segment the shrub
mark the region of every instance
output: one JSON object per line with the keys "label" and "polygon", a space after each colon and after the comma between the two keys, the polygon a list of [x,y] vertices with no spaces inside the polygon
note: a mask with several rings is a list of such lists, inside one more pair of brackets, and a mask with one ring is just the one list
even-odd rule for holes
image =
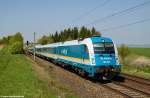
{"label": "shrub", "polygon": [[20,42],[16,42],[8,46],[8,51],[12,54],[19,54],[23,53],[23,44]]}
{"label": "shrub", "polygon": [[125,45],[124,44],[120,46],[122,47],[119,48],[119,55],[121,56],[122,62],[124,65],[125,63],[125,59],[129,54],[130,53],[129,48]]}
{"label": "shrub", "polygon": [[20,32],[15,33],[17,34],[11,36],[5,37],[4,36],[3,41],[5,43],[2,43],[6,45],[5,46],[1,51],[2,53],[6,53],[17,54],[23,53],[23,38]]}

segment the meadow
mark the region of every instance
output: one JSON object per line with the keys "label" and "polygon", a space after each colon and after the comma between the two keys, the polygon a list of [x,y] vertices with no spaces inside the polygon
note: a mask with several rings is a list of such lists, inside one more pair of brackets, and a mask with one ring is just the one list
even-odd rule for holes
{"label": "meadow", "polygon": [[32,63],[22,54],[13,55],[9,54],[4,54],[0,53],[0,96],[24,96],[26,98],[35,98],[33,97],[40,98],[56,98],[48,89],[46,84],[42,81],[38,80],[34,73],[32,66]]}
{"label": "meadow", "polygon": [[[66,93],[68,94],[64,97],[67,98],[75,98],[74,93],[73,95],[69,88],[66,87],[58,81],[56,80],[55,76],[52,71],[50,71],[47,67],[41,67],[46,65],[39,65],[31,59],[23,54],[14,54],[14,55],[6,53],[2,53],[0,50],[0,97],[7,96],[24,96],[24,98],[58,98],[58,96],[62,94]],[[49,81],[52,81],[54,85],[49,86],[51,82]]]}
{"label": "meadow", "polygon": [[150,79],[150,48],[129,48],[130,53],[126,58],[126,64],[123,64],[122,68],[122,72],[130,74],[139,76],[143,77],[148,78]]}
{"label": "meadow", "polygon": [[129,48],[130,52],[135,54],[143,56],[150,57],[150,48]]}

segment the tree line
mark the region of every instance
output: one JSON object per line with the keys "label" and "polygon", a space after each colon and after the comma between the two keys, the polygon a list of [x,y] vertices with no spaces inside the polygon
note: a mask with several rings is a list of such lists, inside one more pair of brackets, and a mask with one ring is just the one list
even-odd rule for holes
{"label": "tree line", "polygon": [[101,36],[101,33],[97,31],[96,30],[94,27],[91,29],[89,29],[83,26],[83,27],[80,28],[82,29],[77,28],[77,27],[65,29],[59,32],[56,31],[54,34],[51,34],[47,36],[46,35],[42,36],[39,40],[38,38],[38,43],[43,45],[46,44],[51,43],[62,42],[72,40],[77,40],[77,39],[89,37],[94,36]]}
{"label": "tree line", "polygon": [[[48,36],[44,36],[37,41],[41,44],[44,44],[58,42],[63,42],[69,40],[77,40],[75,39],[90,37],[95,35],[96,37],[96,35],[101,36],[101,33],[96,31],[94,27],[91,30],[84,27],[83,26],[80,30],[76,27],[72,28],[74,29],[65,29],[65,30],[58,33],[57,31],[55,34],[52,34]],[[11,35],[11,36],[4,37],[1,39],[0,40],[0,44],[4,45],[4,47],[1,51],[5,52],[4,53],[8,52],[6,53],[16,54],[23,53],[23,37],[21,33],[19,32],[18,31],[15,35]],[[119,54],[123,64],[125,64],[125,59],[130,53],[129,49],[126,45],[122,45],[118,48]],[[33,44],[30,45],[33,46]]]}

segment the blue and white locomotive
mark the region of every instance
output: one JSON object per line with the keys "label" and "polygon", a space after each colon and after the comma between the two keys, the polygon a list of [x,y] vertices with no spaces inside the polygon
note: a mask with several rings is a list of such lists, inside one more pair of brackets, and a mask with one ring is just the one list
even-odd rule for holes
{"label": "blue and white locomotive", "polygon": [[112,39],[104,37],[94,36],[96,37],[91,37],[83,39],[56,43],[44,45],[35,45],[36,55],[41,56],[54,61],[60,63],[65,66],[66,65],[71,67],[78,71],[82,74],[85,74],[89,76],[90,77],[104,78],[110,79],[120,74],[121,70],[121,66],[119,63],[118,59],[118,55],[116,46],[113,42]]}

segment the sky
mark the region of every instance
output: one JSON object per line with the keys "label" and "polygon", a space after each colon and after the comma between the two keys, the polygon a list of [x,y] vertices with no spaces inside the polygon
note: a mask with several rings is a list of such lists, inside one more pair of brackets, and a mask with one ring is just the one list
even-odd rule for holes
{"label": "sky", "polygon": [[[128,24],[147,19],[150,19],[150,3],[148,3],[144,5],[120,14],[115,15],[113,14],[135,6],[143,3],[146,2],[150,1],[150,0],[0,0],[0,37],[14,34],[17,32],[22,32],[25,41],[30,40],[28,41],[33,41],[33,32],[36,32],[36,39],[37,39],[43,35],[47,35],[51,33],[55,33],[56,31],[60,31],[65,29],[66,28],[77,26],[79,29],[81,26],[85,26],[89,28],[95,27],[98,31],[102,33],[102,36],[109,37],[113,39],[115,43],[120,44],[150,44],[150,20],[145,21],[140,23],[137,23],[133,25],[129,25],[119,28],[119,26]],[[112,17],[108,17],[105,16],[109,16],[112,15]],[[105,19],[102,17],[106,17]],[[116,27],[116,29],[113,28]]]}

